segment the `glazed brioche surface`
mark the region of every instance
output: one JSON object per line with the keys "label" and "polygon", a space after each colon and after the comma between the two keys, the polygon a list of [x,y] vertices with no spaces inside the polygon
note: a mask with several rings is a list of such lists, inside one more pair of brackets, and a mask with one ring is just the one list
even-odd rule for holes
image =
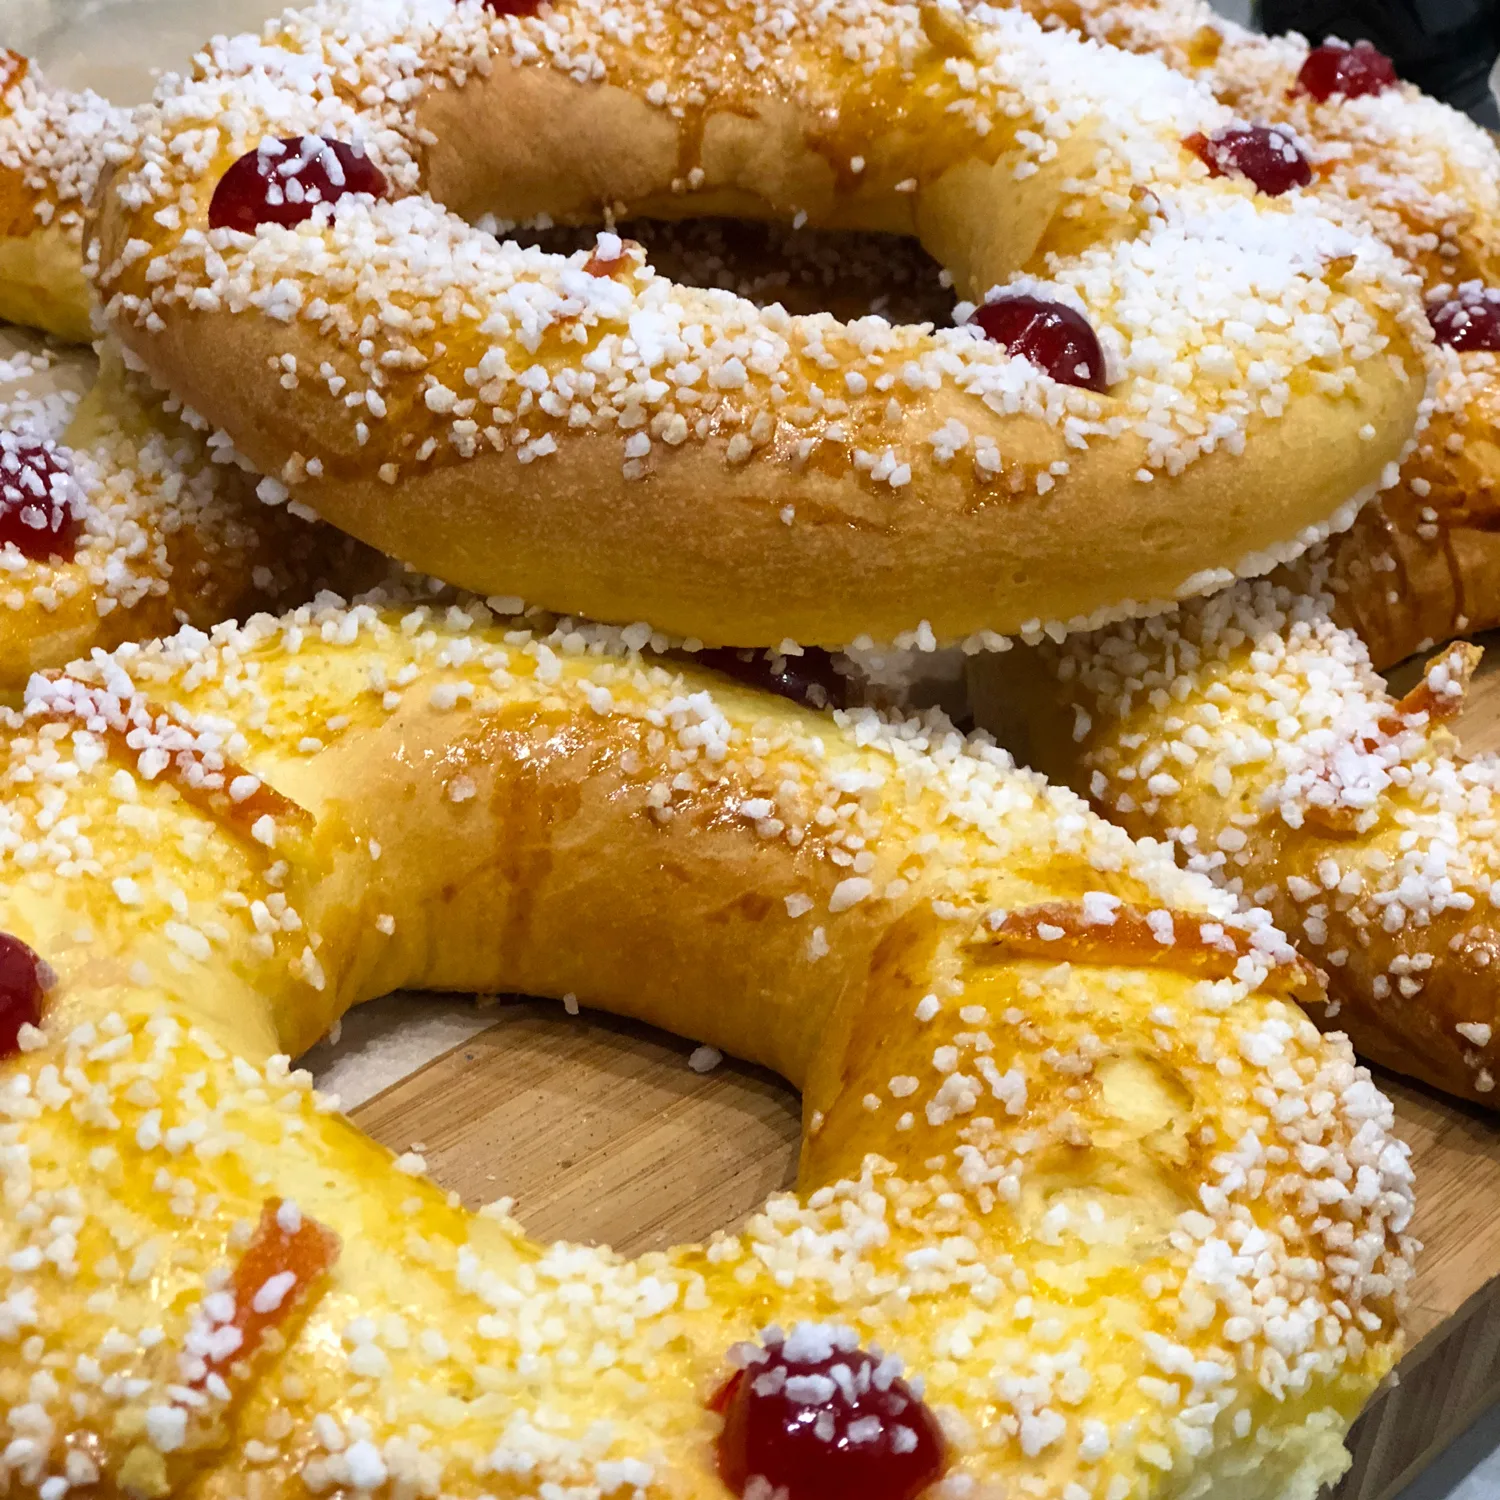
{"label": "glazed brioche surface", "polygon": [[[690,21],[643,0],[605,10],[585,0],[522,19],[437,0],[398,9],[364,0],[329,0],[248,38],[213,43],[199,75],[164,90],[135,150],[111,177],[92,254],[112,326],[158,378],[227,432],[256,465],[329,519],[424,570],[478,589],[725,644],[890,640],[925,624],[942,639],[1127,613],[1269,567],[1352,515],[1405,451],[1425,390],[1426,323],[1396,262],[1298,192],[1274,199],[1208,172],[1183,139],[1227,125],[1230,112],[1157,63],[1042,32],[1019,13],[868,3],[834,12],[794,6],[776,20],[726,2]],[[943,330],[790,314],[670,283],[609,233],[591,255],[553,258],[476,230],[543,213],[558,221],[630,211],[665,217],[725,212],[918,235],[969,297],[1034,295],[1087,316],[1101,344],[1107,390],[1063,382],[969,326]],[[219,186],[274,167],[263,140],[344,141],[365,187],[295,226],[210,227]],[[1097,566],[1074,567],[1077,534],[1095,539]]]}
{"label": "glazed brioche surface", "polygon": [[[721,1496],[710,1398],[767,1322],[807,1340],[856,1338],[900,1355],[947,1432],[946,1472],[931,1494],[1308,1497],[1345,1465],[1342,1430],[1392,1362],[1408,1262],[1409,1171],[1385,1102],[1339,1040],[1321,1037],[1286,994],[1304,981],[1279,933],[988,748],[934,723],[809,714],[589,626],[496,620],[477,602],[347,610],[330,603],[118,652],[33,684],[23,713],[3,720],[0,882],[8,926],[52,967],[43,1020],[0,1071],[0,1389],[15,1435],[0,1458],[13,1494],[57,1493],[56,1478],[139,1496],[353,1494]],[[777,1068],[803,1089],[807,1123],[798,1194],[774,1197],[743,1231],[633,1261],[582,1246],[536,1246],[502,1213],[473,1218],[359,1135],[285,1063],[355,1001],[403,984],[561,994],[678,1030]]]}
{"label": "glazed brioche surface", "polygon": [[980,663],[981,722],[1020,708],[1036,768],[1087,793],[1099,809],[1135,836],[1166,840],[1185,863],[1271,913],[1304,954],[1328,974],[1328,1004],[1312,1013],[1350,1036],[1362,1056],[1493,1108],[1500,1063],[1500,1017],[1493,968],[1500,945],[1494,915],[1500,871],[1495,842],[1500,770],[1492,756],[1465,759],[1444,721],[1457,714],[1477,650],[1456,646],[1430,664],[1423,686],[1393,701],[1358,637],[1335,623],[1329,595],[1302,595],[1264,583],[1241,586],[1167,616],[1041,649],[1020,667]]}
{"label": "glazed brioche surface", "polygon": [[42,81],[26,59],[0,47],[0,319],[35,327],[79,343],[92,339],[89,293],[82,266],[83,221],[111,145],[123,149],[130,136],[130,116],[89,91],[69,92],[51,88]]}

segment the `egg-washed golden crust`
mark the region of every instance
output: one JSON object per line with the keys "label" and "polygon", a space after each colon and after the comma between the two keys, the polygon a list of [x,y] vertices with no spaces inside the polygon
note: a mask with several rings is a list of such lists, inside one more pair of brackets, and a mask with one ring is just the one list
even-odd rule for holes
{"label": "egg-washed golden crust", "polygon": [[[124,368],[117,352],[107,348],[98,379],[59,436],[59,454],[77,481],[73,496],[80,525],[74,556],[31,559],[9,544],[0,548],[0,694],[19,694],[34,671],[59,667],[74,656],[167,632],[186,622],[205,628],[227,617],[308,599],[328,576],[373,582],[383,570],[364,548],[323,525],[257,501],[254,477],[240,470],[227,443],[211,444],[174,414],[177,408]],[[34,430],[35,412],[22,401],[13,413],[0,395],[0,428],[19,441],[51,438],[51,432]]]}
{"label": "egg-washed golden crust", "polygon": [[[1305,1500],[1344,1466],[1343,1429],[1393,1361],[1409,1257],[1410,1171],[1386,1102],[1349,1054],[1282,995],[1292,952],[1261,914],[1237,918],[1224,895],[944,723],[813,714],[640,649],[648,632],[494,619],[474,601],[418,607],[315,607],[117,652],[35,684],[0,741],[0,895],[7,924],[57,971],[43,1024],[0,1071],[0,1397],[9,1412],[8,1493],[60,1496],[74,1483],[139,1496],[494,1495],[721,1497],[707,1398],[729,1371],[730,1346],[770,1322],[836,1321],[906,1360],[953,1447],[937,1496],[1156,1497]],[[559,994],[666,1026],[777,1068],[803,1090],[807,1124],[798,1194],[775,1196],[742,1232],[630,1262],[606,1250],[532,1244],[502,1212],[474,1217],[355,1132],[288,1062],[356,1000],[402,985]],[[316,1221],[343,1243],[308,1231],[296,1313],[239,1369],[216,1341],[237,1319],[232,1290],[277,1244],[277,1204],[293,1228]]]}
{"label": "egg-washed golden crust", "polygon": [[25,58],[0,47],[0,320],[25,324],[79,343],[92,339],[89,290],[82,269],[82,223],[111,143],[123,148],[129,137],[129,113],[111,106],[90,91],[72,93],[48,87]]}
{"label": "egg-washed golden crust", "polygon": [[[1292,127],[1314,165],[1313,190],[1341,212],[1352,212],[1420,274],[1426,297],[1442,302],[1466,281],[1500,287],[1500,153],[1491,135],[1460,112],[1404,84],[1364,98],[1320,101],[1295,86],[1310,43],[1298,35],[1265,38],[1221,19],[1201,0],[1023,0],[1031,14],[1126,48],[1150,53],[1203,82],[1240,115]],[[1494,438],[1500,418],[1500,368],[1495,354],[1445,351],[1432,419],[1394,485],[1328,548],[1328,566],[1298,570],[1304,582],[1319,571],[1338,595],[1338,619],[1359,629],[1378,668],[1455,635],[1500,625],[1500,507],[1500,451]]]}
{"label": "egg-washed golden crust", "polygon": [[[1207,92],[1160,65],[1042,30],[1021,14],[862,0],[836,8],[716,0],[689,13],[651,0],[569,0],[533,18],[494,17],[476,0],[424,0],[398,10],[367,0],[328,0],[250,37],[212,44],[196,76],[164,86],[137,148],[109,180],[93,255],[107,316],[160,380],[224,427],[257,465],[338,525],[429,572],[478,589],[722,644],[889,642],[926,624],[943,640],[1048,621],[1097,622],[1266,568],[1352,516],[1345,503],[1393,477],[1424,396],[1425,320],[1395,259],[1298,192],[1273,200],[1209,173],[1182,140],[1232,118]],[[728,213],[917,234],[972,299],[1000,285],[1064,301],[1090,317],[1108,356],[1108,393],[1061,384],[970,328],[802,317],[670,283],[609,234],[591,256],[547,257],[482,232],[533,215],[575,221],[630,210],[663,217]],[[348,197],[327,220],[245,234],[207,228],[211,194],[232,162],[265,139],[311,133],[362,142],[391,184],[387,201]],[[1078,536],[1090,537],[1097,565],[1074,567]]]}
{"label": "egg-washed golden crust", "polygon": [[1424,684],[1400,702],[1392,699],[1356,635],[1333,622],[1329,596],[1306,596],[1264,583],[1242,586],[1163,618],[1040,649],[1018,671],[981,663],[981,717],[992,721],[1002,694],[1027,722],[1033,765],[1087,793],[1102,812],[1136,836],[1167,840],[1185,864],[1270,912],[1306,956],[1327,972],[1329,1001],[1319,1019],[1349,1035],[1362,1056],[1493,1108],[1500,1103],[1500,1008],[1492,966],[1500,950],[1499,767],[1492,756],[1464,760],[1443,721],[1457,712],[1478,650],[1458,645],[1431,664]]}

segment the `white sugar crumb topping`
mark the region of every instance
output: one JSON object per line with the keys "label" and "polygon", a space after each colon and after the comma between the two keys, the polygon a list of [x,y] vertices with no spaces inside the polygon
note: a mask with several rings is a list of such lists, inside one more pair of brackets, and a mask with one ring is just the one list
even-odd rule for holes
{"label": "white sugar crumb topping", "polygon": [[1313,191],[1335,210],[1352,214],[1419,271],[1429,287],[1489,272],[1489,250],[1500,221],[1500,155],[1487,132],[1461,112],[1404,83],[1362,97],[1321,100],[1295,85],[1311,44],[1302,36],[1263,37],[1221,19],[1204,0],[1178,0],[1152,5],[1086,0],[1070,12],[1087,32],[1136,51],[1154,54],[1197,78],[1249,119],[1289,126],[1314,166]]}
{"label": "white sugar crumb topping", "polygon": [[[22,203],[36,226],[59,229],[78,253],[85,210],[92,198],[101,173],[110,159],[121,160],[128,154],[134,136],[131,111],[113,106],[92,91],[70,92],[49,88],[27,61],[0,49],[0,167],[16,173],[28,196]],[[23,217],[19,228],[29,228]]]}
{"label": "white sugar crumb topping", "polygon": [[[1394,1321],[1409,1275],[1410,1171],[1388,1107],[1341,1039],[1323,1038],[1291,1002],[1277,997],[1272,968],[1291,959],[1262,914],[1134,842],[982,739],[965,739],[938,716],[810,715],[576,621],[495,619],[481,602],[450,597],[349,607],[330,598],[280,617],[96,655],[59,678],[37,678],[21,711],[4,714],[0,891],[8,922],[55,963],[69,1021],[44,1021],[40,1045],[0,1069],[0,1328],[8,1347],[39,1337],[29,1397],[47,1430],[144,1433],[140,1457],[106,1446],[105,1472],[162,1473],[238,1388],[213,1360],[239,1335],[238,1297],[272,1321],[304,1293],[265,1262],[241,1291],[233,1278],[271,1196],[286,1237],[323,1222],[357,1245],[361,1282],[354,1298],[338,1263],[297,1305],[300,1320],[277,1367],[273,1413],[231,1429],[224,1460],[252,1469],[283,1459],[313,1492],[373,1491],[400,1475],[451,1494],[545,1473],[546,1483],[586,1490],[686,1471],[696,1461],[675,1434],[709,1434],[702,1401],[735,1366],[752,1367],[771,1315],[790,1359],[813,1363],[856,1339],[941,1413],[952,1444],[952,1476],[978,1483],[1035,1471],[1028,1454],[1047,1453],[1057,1477],[1050,1498],[1098,1472],[1131,1483],[1154,1471],[1213,1462],[1269,1410],[1299,1433],[1303,1412],[1323,1411],[1332,1390],[1370,1390],[1394,1359]],[[594,741],[610,758],[619,836],[658,851],[704,818],[735,843],[737,858],[782,861],[812,903],[800,915],[770,899],[758,933],[772,994],[796,996],[809,1018],[857,983],[865,1007],[851,1046],[879,1037],[873,1071],[818,1088],[809,1151],[862,1132],[848,1174],[773,1197],[742,1231],[636,1259],[571,1244],[532,1246],[502,1206],[467,1220],[421,1174],[415,1150],[362,1181],[354,1217],[327,1152],[348,1149],[346,1129],[262,1032],[239,1029],[260,999],[205,1009],[205,966],[234,995],[278,997],[275,1021],[321,1036],[346,1001],[349,975],[367,961],[367,925],[349,920],[348,893],[404,864],[397,816],[381,799],[352,799],[330,752],[307,756],[300,742],[348,715],[340,754],[501,742],[485,725],[557,727]],[[1154,1158],[1108,1145],[1111,1191],[1090,1166],[1058,1185],[1058,1161],[1092,1162],[1094,1141],[1116,1142],[1122,1087],[1146,1107],[1171,1175]],[[473,803],[431,789],[426,816],[457,832],[493,795],[505,754],[467,760]],[[372,890],[369,911],[394,910],[414,952],[436,937],[432,907],[407,881]],[[1075,943],[1112,942],[1128,928],[1127,910],[1174,919],[1175,941],[1078,962]],[[1173,967],[1189,932],[1245,956],[1232,974]],[[413,1437],[459,1389],[483,1393],[465,1408],[462,1445]],[[5,1472],[29,1487],[54,1476],[50,1447],[7,1448]],[[911,933],[890,992],[867,976],[880,933]],[[1013,949],[1015,923],[1029,911],[1065,933],[1045,950]],[[97,990],[99,943],[130,933],[131,967]],[[100,929],[90,943],[48,941],[56,915],[88,912]],[[1207,1448],[1182,1410],[1213,1410],[1219,1435]],[[873,889],[838,912],[830,899],[844,881],[867,880]],[[272,849],[252,836],[273,797],[278,837]],[[822,956],[803,956],[809,915],[817,910]],[[37,1301],[74,1311],[42,1333]],[[115,882],[133,880],[142,905],[117,905]],[[466,688],[446,710],[432,703],[443,682]],[[228,790],[242,775],[261,786],[241,803]],[[1310,1437],[1308,1464],[1334,1462]]]}
{"label": "white sugar crumb topping", "polygon": [[[327,396],[327,422],[349,433],[391,483],[436,463],[501,451],[542,464],[583,431],[615,435],[625,477],[643,478],[682,442],[716,442],[731,467],[763,454],[848,462],[872,484],[904,490],[935,468],[963,464],[974,484],[1051,489],[1067,476],[1022,474],[985,434],[998,417],[1023,415],[1059,429],[1073,448],[1127,439],[1141,443],[1146,473],[1176,473],[1202,455],[1238,447],[1309,389],[1335,396],[1358,385],[1360,369],[1391,349],[1394,328],[1422,346],[1429,336],[1409,277],[1386,250],[1299,192],[1272,201],[1208,174],[1181,141],[1234,120],[1206,91],[1159,64],[1041,29],[1023,13],[979,6],[967,15],[871,0],[832,9],[801,4],[766,13],[726,2],[711,21],[681,17],[640,0],[622,10],[591,0],[524,19],[496,19],[477,4],[425,3],[396,10],[378,0],[332,0],[270,23],[263,35],[211,43],[200,76],[167,83],[114,190],[134,225],[113,261],[96,269],[113,320],[150,333],[186,308],[244,313],[318,327],[340,355],[312,384]],[[964,152],[986,154],[997,132],[1013,147],[1022,179],[1068,153],[1062,218],[1104,217],[1098,242],[1005,283],[1083,308],[1099,335],[1113,384],[1108,399],[1057,381],[973,330],[801,315],[671,283],[612,232],[573,256],[548,255],[478,230],[427,196],[411,142],[422,135],[425,101],[514,66],[557,68],[580,81],[622,81],[675,121],[700,108],[704,90],[751,99],[790,80],[814,109],[829,78],[876,98],[914,96],[950,121]],[[354,196],[295,230],[263,224],[253,236],[159,222],[163,204],[189,208],[235,156],[273,136],[322,134],[365,147],[392,184],[388,201]],[[391,410],[422,418],[421,441],[405,448],[390,429]],[[917,410],[938,399],[957,416],[924,425]],[[295,489],[317,473],[296,461],[277,480]],[[894,441],[867,450],[857,437],[885,428]]]}

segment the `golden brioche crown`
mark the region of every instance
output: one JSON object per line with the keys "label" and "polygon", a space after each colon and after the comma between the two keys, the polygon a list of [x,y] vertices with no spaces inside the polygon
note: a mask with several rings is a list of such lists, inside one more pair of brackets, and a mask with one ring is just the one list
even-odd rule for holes
{"label": "golden brioche crown", "polygon": [[[1306,1495],[1342,1466],[1341,1427],[1390,1364],[1408,1259],[1409,1171],[1385,1102],[1339,1041],[1324,1039],[1282,994],[1299,979],[1279,934],[988,747],[931,722],[808,713],[635,647],[603,627],[497,620],[476,600],[393,607],[333,603],[120,651],[33,684],[24,711],[6,718],[0,874],[8,925],[51,966],[44,1018],[0,1083],[0,1165],[4,1186],[0,1383],[17,1435],[0,1462],[27,1489],[96,1472],[131,1494],[228,1493],[390,1492],[720,1494],[711,1399],[765,1325],[899,1354],[946,1434],[944,1495],[998,1494],[1013,1482],[1058,1498],[1205,1486],[1239,1496]],[[404,983],[571,993],[778,1066],[806,1093],[800,1194],[776,1196],[743,1232],[633,1261],[578,1246],[535,1247],[509,1219],[474,1219],[347,1126],[285,1061],[357,999]]]}
{"label": "golden brioche crown", "polygon": [[[726,3],[692,22],[642,1],[622,11],[583,2],[524,17],[495,17],[476,2],[395,7],[344,0],[285,15],[261,36],[212,43],[193,77],[169,82],[104,195],[93,269],[110,323],[156,375],[227,431],[269,480],[386,550],[451,581],[608,619],[648,618],[679,635],[730,644],[888,640],[926,627],[941,640],[1129,613],[1269,567],[1335,525],[1393,473],[1422,405],[1428,332],[1408,274],[1387,252],[1296,190],[1274,198],[1208,168],[1189,144],[1232,127],[1230,111],[1158,63],[1042,31],[1022,13],[879,3],[763,14]],[[1092,324],[1100,354],[1049,371],[968,325],[946,329],[791,314],[668,282],[610,232],[591,254],[557,257],[494,238],[518,218],[576,219],[631,208],[668,217],[708,211],[919,234],[970,299],[1032,297]],[[332,173],[349,193],[299,226],[237,218],[246,182],[281,171]],[[639,552],[638,514],[670,537],[688,565],[659,578]],[[1097,535],[1100,569],[1073,568],[1074,512]]]}

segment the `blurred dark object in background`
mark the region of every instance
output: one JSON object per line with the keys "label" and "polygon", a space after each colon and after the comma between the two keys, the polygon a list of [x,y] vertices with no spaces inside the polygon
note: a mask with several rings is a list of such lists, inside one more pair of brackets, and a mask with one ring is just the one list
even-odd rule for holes
{"label": "blurred dark object in background", "polygon": [[1332,35],[1347,41],[1366,39],[1392,58],[1400,75],[1493,128],[1500,124],[1489,86],[1489,72],[1500,49],[1500,0],[1259,0],[1256,22],[1270,34],[1296,30],[1315,44]]}

